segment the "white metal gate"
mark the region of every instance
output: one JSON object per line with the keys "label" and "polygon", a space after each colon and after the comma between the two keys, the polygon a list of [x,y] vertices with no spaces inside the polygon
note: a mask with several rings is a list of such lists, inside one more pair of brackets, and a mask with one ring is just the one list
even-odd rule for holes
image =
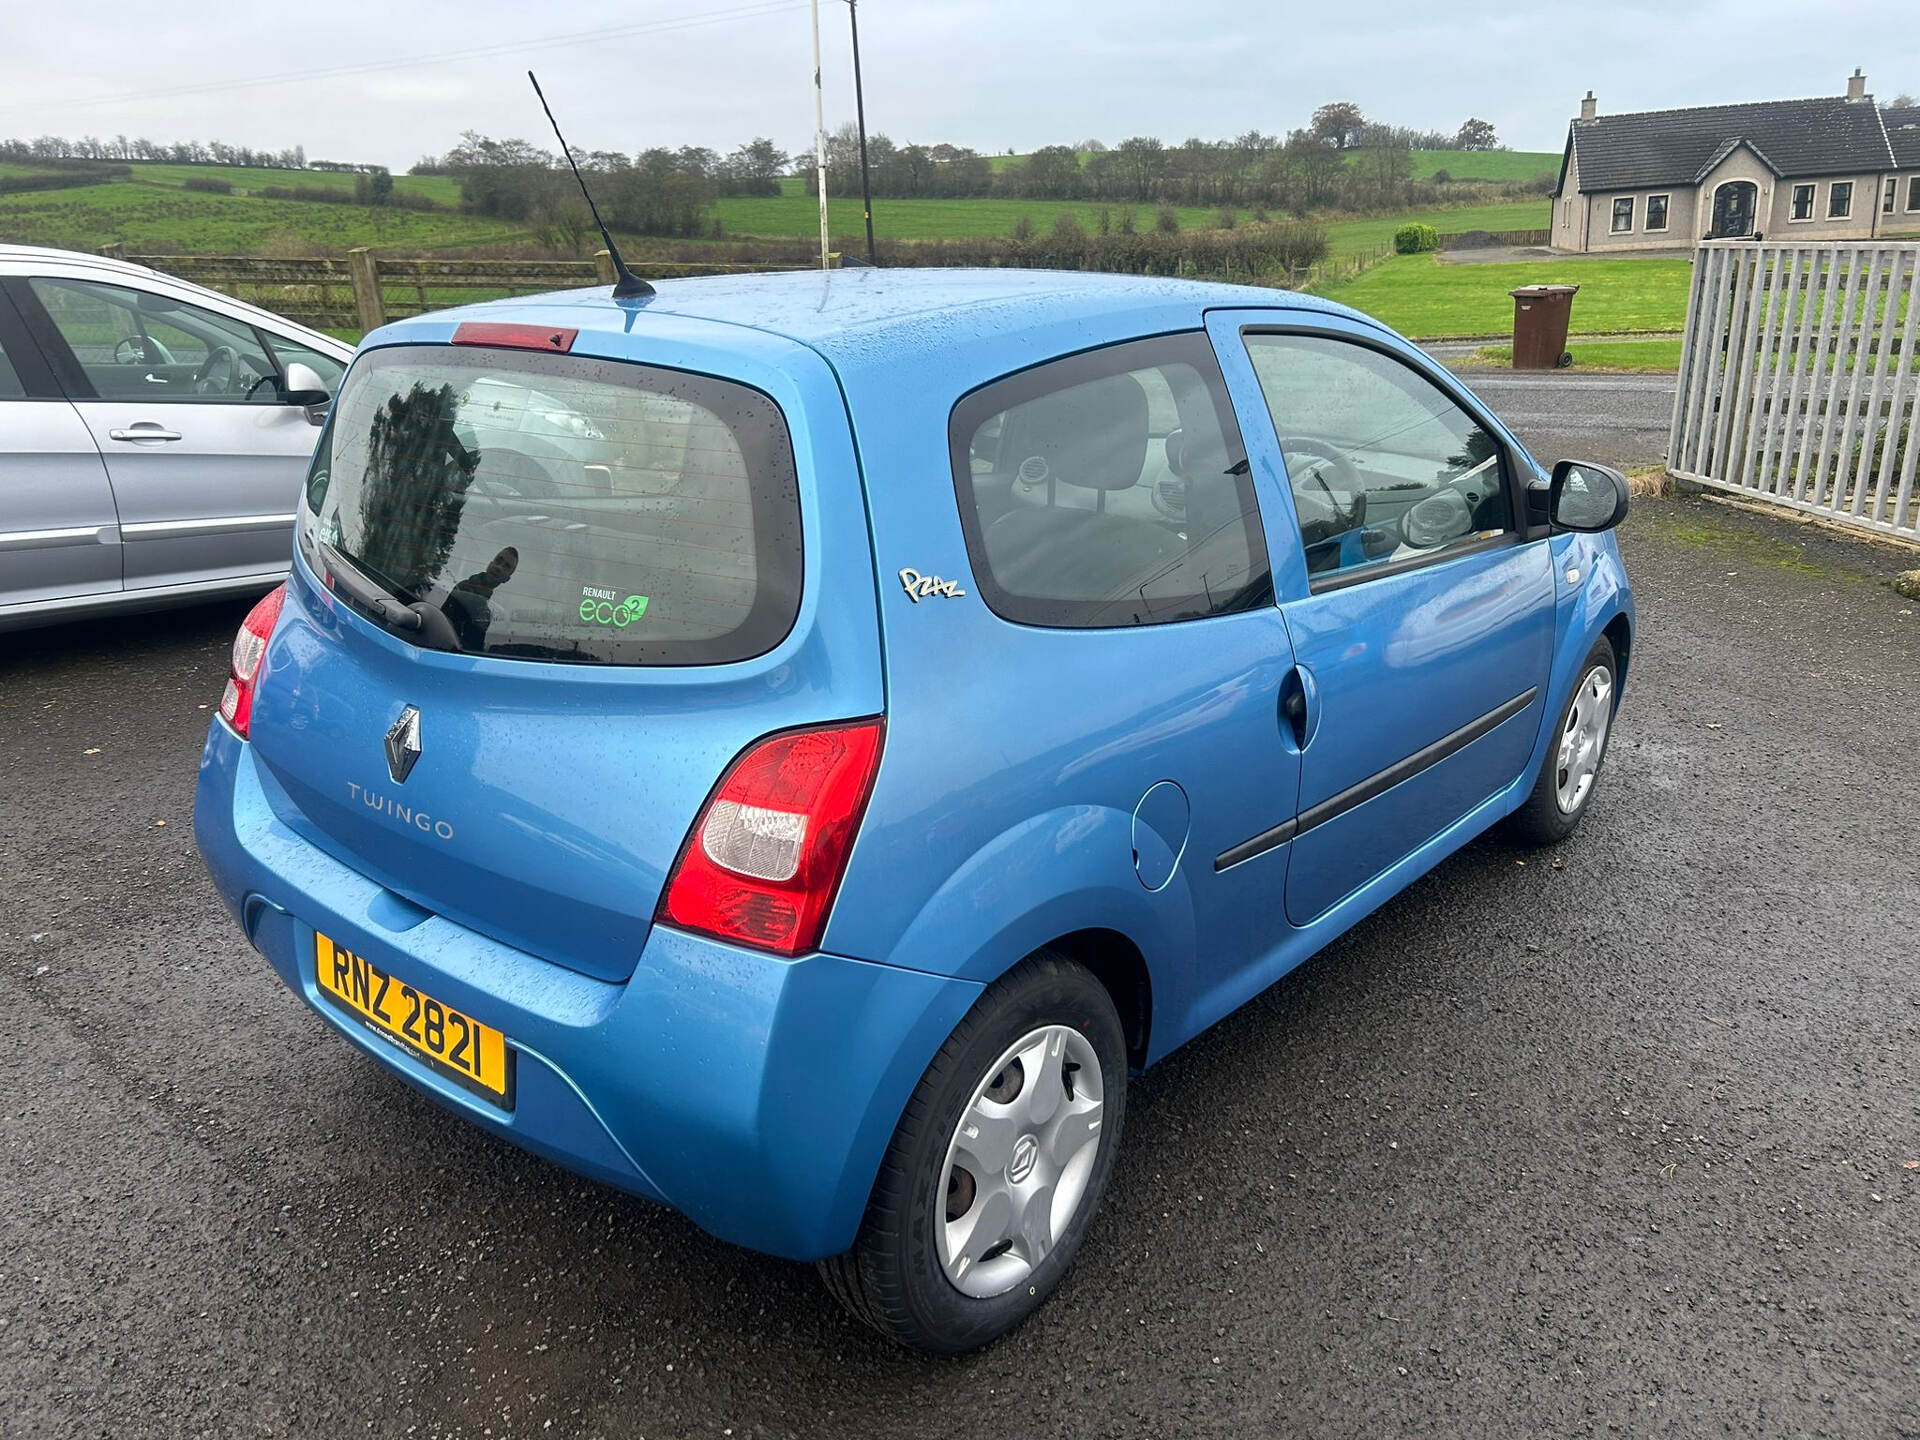
{"label": "white metal gate", "polygon": [[1669,467],[1675,475],[1884,533],[1920,539],[1920,498],[1915,495],[1916,460],[1920,457],[1920,365],[1916,365],[1916,328],[1920,323],[1920,243],[1790,245],[1744,241],[1702,242],[1696,258],[1669,442]]}

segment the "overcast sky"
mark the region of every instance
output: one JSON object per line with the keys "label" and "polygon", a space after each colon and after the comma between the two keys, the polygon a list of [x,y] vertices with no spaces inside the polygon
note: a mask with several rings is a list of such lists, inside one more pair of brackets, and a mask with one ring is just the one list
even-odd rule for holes
{"label": "overcast sky", "polygon": [[[864,0],[860,7],[869,127],[900,140],[948,141],[990,152],[1144,133],[1170,140],[1293,128],[1323,99],[1355,99],[1372,119],[1449,131],[1470,114],[1490,119],[1513,148],[1556,150],[1586,88],[1612,111],[1839,93],[1857,63],[1880,98],[1920,90],[1920,28],[1913,1],[1662,0],[1655,4],[1401,0],[1305,5],[1274,0]],[[140,0],[89,0],[83,6],[0,0],[0,136],[143,134],[156,140],[213,139],[277,149],[302,143],[310,158],[381,162],[398,169],[451,145],[462,130],[547,140],[523,70],[533,65],[576,146],[627,150],[692,143],[724,150],[759,133],[790,149],[811,143],[809,10],[804,0],[627,0],[613,5],[571,0],[332,0],[312,5],[155,6]],[[854,115],[845,0],[821,0],[828,127]]]}

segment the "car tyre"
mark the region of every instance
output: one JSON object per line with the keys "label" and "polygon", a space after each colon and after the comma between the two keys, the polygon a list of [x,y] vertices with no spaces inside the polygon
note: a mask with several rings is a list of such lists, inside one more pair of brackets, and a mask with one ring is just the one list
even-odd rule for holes
{"label": "car tyre", "polygon": [[1109,991],[1083,967],[1043,949],[987,989],[939,1050],[910,1098],[881,1165],[853,1249],[818,1265],[828,1289],[853,1316],[902,1345],[933,1354],[956,1355],[987,1345],[1016,1327],[1044,1303],[1074,1260],[1110,1175],[1124,1120],[1128,1059],[1124,1032]]}
{"label": "car tyre", "polygon": [[1510,837],[1524,845],[1541,846],[1561,841],[1574,830],[1590,806],[1609,739],[1618,696],[1617,658],[1610,640],[1605,635],[1598,637],[1579,670],[1577,679],[1550,738],[1549,748],[1532,791],[1519,809],[1508,819],[1506,829]]}

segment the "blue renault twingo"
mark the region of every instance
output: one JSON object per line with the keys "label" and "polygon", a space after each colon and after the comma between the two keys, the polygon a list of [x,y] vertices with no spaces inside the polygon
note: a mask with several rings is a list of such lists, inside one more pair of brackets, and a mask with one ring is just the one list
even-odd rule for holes
{"label": "blue renault twingo", "polygon": [[640,300],[576,292],[427,315],[371,333],[337,394],[301,502],[293,577],[247,617],[202,761],[195,830],[210,872],[250,942],[338,1033],[468,1120],[573,1169],[672,1206],[718,1237],[820,1266],[851,1312],[905,1344],[951,1354],[992,1341],[1045,1302],[1084,1238],[1120,1144],[1129,1078],[1237,1007],[1496,821],[1533,843],[1566,836],[1590,805],[1632,643],[1633,603],[1613,536],[1628,496],[1617,472],[1567,461],[1544,473],[1489,411],[1408,343],[1357,312],[1286,292],[1082,274],[860,270],[666,282]]}

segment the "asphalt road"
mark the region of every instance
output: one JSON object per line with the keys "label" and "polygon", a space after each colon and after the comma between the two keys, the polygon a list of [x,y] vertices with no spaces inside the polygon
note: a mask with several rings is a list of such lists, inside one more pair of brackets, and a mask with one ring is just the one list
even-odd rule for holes
{"label": "asphalt road", "polygon": [[1920,617],[1880,581],[1912,561],[1694,500],[1639,506],[1624,536],[1643,624],[1603,785],[1583,831],[1549,855],[1481,841],[1136,1085],[1115,1184],[1078,1268],[1037,1321],[986,1354],[938,1363],[897,1352],[843,1318],[807,1269],[728,1249],[678,1219],[502,1147],[433,1107],[329,1034],[250,953],[210,893],[188,830],[195,761],[241,606],[55,630],[0,645],[0,1237],[0,1432],[50,1435],[1237,1436],[1920,1435],[1920,1112],[1916,1108],[1915,817],[1920,814]]}
{"label": "asphalt road", "polygon": [[1624,468],[1661,464],[1665,460],[1676,377],[1667,374],[1625,375],[1552,371],[1537,373],[1459,369],[1459,376],[1512,428],[1536,459],[1548,465],[1561,458],[1585,459]]}

